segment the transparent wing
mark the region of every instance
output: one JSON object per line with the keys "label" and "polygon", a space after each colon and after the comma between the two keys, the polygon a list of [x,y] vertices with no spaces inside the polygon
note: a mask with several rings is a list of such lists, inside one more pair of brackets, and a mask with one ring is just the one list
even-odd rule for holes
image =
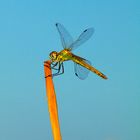
{"label": "transparent wing", "polygon": [[92,36],[94,32],[94,28],[89,28],[85,30],[84,30],[78,38],[78,39],[71,44],[69,48],[70,50],[74,50],[75,49],[79,46],[85,42]]}
{"label": "transparent wing", "polygon": [[[82,80],[86,79],[90,71],[86,68],[76,63],[74,63],[74,66],[75,74],[78,78]],[[91,65],[91,62],[87,60],[83,59],[81,60],[84,61],[89,64]]]}
{"label": "transparent wing", "polygon": [[66,30],[62,24],[58,23],[56,23],[56,27],[59,33],[61,40],[62,45],[64,49],[69,48],[73,42],[73,40],[71,36],[67,30]]}

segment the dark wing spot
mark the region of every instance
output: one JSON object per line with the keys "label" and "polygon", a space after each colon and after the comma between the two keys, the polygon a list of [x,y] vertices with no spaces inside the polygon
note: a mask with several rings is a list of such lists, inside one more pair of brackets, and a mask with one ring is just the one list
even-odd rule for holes
{"label": "dark wing spot", "polygon": [[56,26],[58,26],[58,23],[56,23]]}
{"label": "dark wing spot", "polygon": [[76,76],[79,76],[77,75],[79,74],[75,73]]}
{"label": "dark wing spot", "polygon": [[86,30],[88,29],[84,30],[84,32],[88,31]]}

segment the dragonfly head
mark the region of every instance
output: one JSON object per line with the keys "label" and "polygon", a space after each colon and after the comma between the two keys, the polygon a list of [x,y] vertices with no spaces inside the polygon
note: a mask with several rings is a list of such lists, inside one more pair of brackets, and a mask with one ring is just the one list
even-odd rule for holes
{"label": "dragonfly head", "polygon": [[49,56],[50,56],[50,58],[53,62],[57,60],[58,53],[56,51],[52,51],[54,52],[51,52]]}

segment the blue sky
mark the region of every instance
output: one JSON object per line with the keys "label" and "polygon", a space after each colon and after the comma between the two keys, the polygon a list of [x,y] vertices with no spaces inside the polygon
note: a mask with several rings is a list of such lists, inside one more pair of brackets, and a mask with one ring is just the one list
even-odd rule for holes
{"label": "blue sky", "polygon": [[67,62],[64,64],[65,68],[65,74],[54,78],[54,82],[57,95],[60,123],[62,136],[64,140],[108,140],[112,138],[112,140],[140,140],[140,87],[139,83],[140,75],[140,66],[139,62],[140,58],[140,38],[140,2],[137,0],[123,0],[113,1],[109,0],[105,1],[90,0],[84,1],[76,0],[67,1],[43,0],[26,0],[22,1],[14,0],[6,0],[0,2],[0,62],[1,66],[0,79],[0,139],[3,140],[40,140],[53,140],[52,135],[48,111],[44,79],[43,61],[48,59],[48,56],[51,51],[60,51],[62,48],[59,36],[55,26],[56,21],[62,23],[69,31],[75,39],[85,28],[94,27],[95,32],[91,39],[74,51],[74,53],[91,61],[94,66],[108,76],[109,80],[103,80],[91,72],[85,81],[80,80],[74,75],[73,62]]}

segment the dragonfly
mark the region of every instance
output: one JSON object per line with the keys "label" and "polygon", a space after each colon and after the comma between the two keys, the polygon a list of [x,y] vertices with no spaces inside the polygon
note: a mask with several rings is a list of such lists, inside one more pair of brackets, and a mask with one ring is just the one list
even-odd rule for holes
{"label": "dragonfly", "polygon": [[88,75],[90,71],[96,74],[102,78],[105,79],[107,79],[107,77],[102,73],[91,65],[91,62],[86,59],[76,55],[73,53],[71,52],[80,46],[84,43],[92,36],[94,32],[94,28],[89,28],[83,31],[77,39],[77,40],[74,41],[70,34],[62,24],[58,23],[56,23],[56,27],[60,36],[61,41],[63,48],[60,52],[52,51],[49,56],[51,61],[51,68],[55,70],[57,70],[57,72],[52,75],[55,76],[65,73],[64,72],[64,68],[63,63],[64,61],[68,61],[70,60],[74,62],[74,68],[75,74],[79,79],[84,80]]}

